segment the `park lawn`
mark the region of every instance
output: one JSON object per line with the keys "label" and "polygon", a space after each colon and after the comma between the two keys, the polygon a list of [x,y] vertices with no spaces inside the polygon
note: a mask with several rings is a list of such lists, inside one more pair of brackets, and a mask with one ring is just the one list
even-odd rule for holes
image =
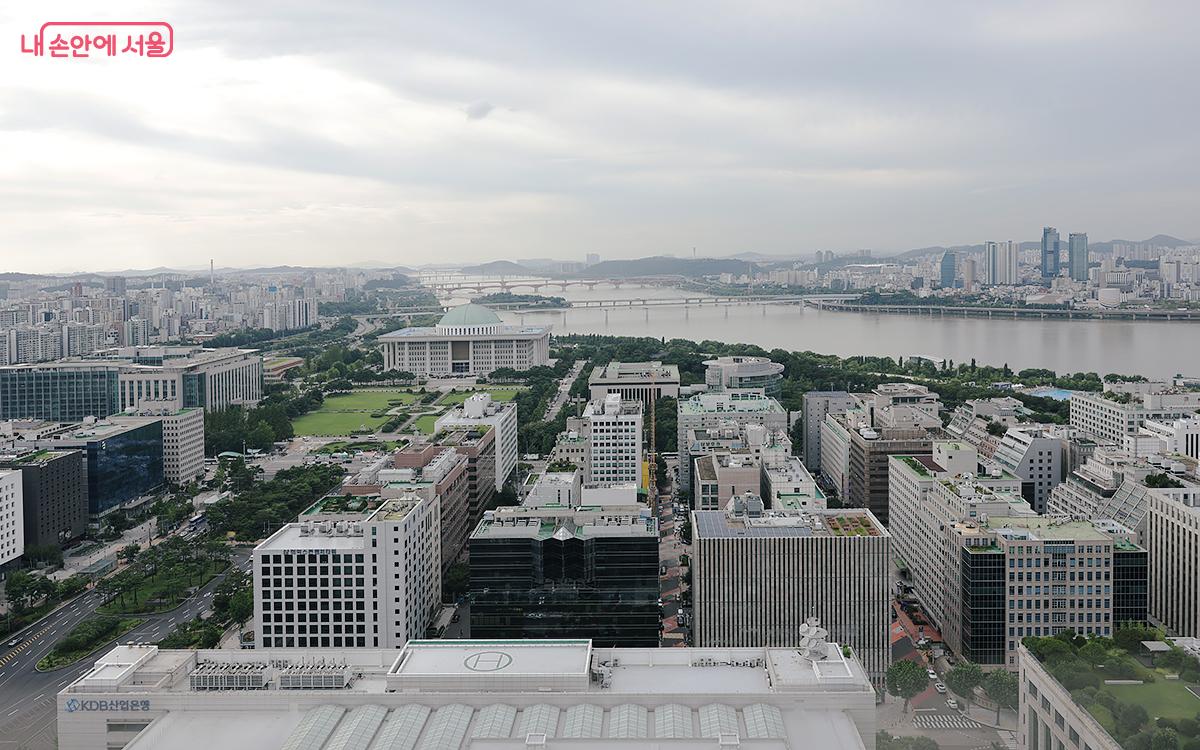
{"label": "park lawn", "polygon": [[411,425],[410,429],[426,434],[432,434],[436,429],[435,425],[437,418],[441,415],[430,414],[419,416]]}
{"label": "park lawn", "polygon": [[389,417],[372,417],[369,411],[328,412],[321,410],[306,414],[293,421],[293,433],[299,436],[334,436],[351,435],[361,431],[365,427],[368,432],[375,432]]}
{"label": "park lawn", "polygon": [[489,388],[485,389],[477,389],[473,391],[457,391],[445,394],[438,403],[448,405],[460,405],[472,394],[478,392],[484,392],[489,393],[494,400],[500,402],[508,402],[513,400],[516,396],[520,389],[514,388]]}
{"label": "park lawn", "polygon": [[[180,605],[181,601],[173,601],[158,604],[147,610],[146,601],[166,595],[169,590],[167,586],[167,577],[161,573],[141,581],[136,592],[127,593],[123,603],[119,596],[97,608],[97,613],[111,615],[169,611]],[[188,587],[198,587],[203,586],[219,573],[227,568],[228,564],[224,562],[213,562],[204,574],[190,583]]]}
{"label": "park lawn", "polygon": [[1188,691],[1186,683],[1180,680],[1165,680],[1159,674],[1156,682],[1137,685],[1106,685],[1105,689],[1109,691],[1120,700],[1140,705],[1145,708],[1152,720],[1156,717],[1163,717],[1173,719],[1194,718],[1200,710],[1200,699]]}
{"label": "park lawn", "polygon": [[385,411],[393,406],[389,401],[400,401],[404,405],[410,405],[418,400],[419,394],[410,391],[398,390],[359,390],[344,394],[331,395],[324,399],[321,411],[331,410],[338,411],[364,411],[369,413],[376,411]]}

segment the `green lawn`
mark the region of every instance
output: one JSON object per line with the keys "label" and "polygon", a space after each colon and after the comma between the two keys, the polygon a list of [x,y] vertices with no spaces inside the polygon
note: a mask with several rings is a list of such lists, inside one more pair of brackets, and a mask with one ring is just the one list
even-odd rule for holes
{"label": "green lawn", "polygon": [[1159,674],[1156,682],[1137,685],[1108,685],[1104,687],[1120,700],[1141,705],[1146,709],[1151,718],[1164,717],[1173,719],[1194,718],[1200,710],[1200,700],[1188,691],[1185,683],[1179,680],[1165,680]]}
{"label": "green lawn", "polygon": [[432,434],[435,429],[435,423],[439,415],[430,414],[420,416],[411,424],[410,429],[426,434]]}
{"label": "green lawn", "polygon": [[408,441],[402,440],[370,440],[368,441],[334,441],[323,446],[314,452],[320,454],[328,454],[347,451],[392,451],[405,445]]}
{"label": "green lawn", "polygon": [[372,416],[372,414],[382,414],[400,405],[407,406],[417,401],[421,395],[409,391],[399,390],[361,390],[346,394],[330,396],[325,399],[320,409],[301,416],[292,422],[295,435],[326,436],[351,435],[365,430],[373,432],[388,420],[388,416]]}
{"label": "green lawn", "polygon": [[[182,603],[174,599],[170,592],[167,577],[160,573],[154,576],[143,579],[135,592],[126,593],[123,601],[119,596],[97,608],[97,613],[111,615],[169,611]],[[190,587],[201,587],[229,566],[221,561],[210,565],[208,570],[185,583]],[[148,600],[166,599],[158,603],[147,606]],[[181,594],[186,597],[186,591]]]}
{"label": "green lawn", "polygon": [[442,399],[437,403],[449,405],[457,405],[462,403],[471,395],[476,392],[486,392],[490,394],[495,401],[505,402],[512,401],[516,396],[519,390],[515,388],[497,388],[493,389],[478,389],[475,391],[457,391],[443,395]]}

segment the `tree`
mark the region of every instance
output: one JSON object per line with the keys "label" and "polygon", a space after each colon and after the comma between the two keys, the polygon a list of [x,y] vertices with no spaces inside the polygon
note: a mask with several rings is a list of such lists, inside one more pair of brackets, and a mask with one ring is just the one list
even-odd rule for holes
{"label": "tree", "polygon": [[983,687],[987,696],[997,704],[997,716],[996,723],[999,724],[1001,708],[1007,708],[1011,710],[1017,710],[1019,701],[1019,679],[1016,673],[1001,669],[998,669],[989,673],[984,680]]}
{"label": "tree", "polygon": [[451,565],[447,571],[443,581],[443,586],[446,599],[452,601],[464,595],[469,590],[470,580],[469,565],[459,562]]}
{"label": "tree", "polygon": [[1118,706],[1116,714],[1118,731],[1123,735],[1131,735],[1137,732],[1149,719],[1148,713],[1145,708],[1137,704],[1123,703]]}
{"label": "tree", "polygon": [[1168,728],[1160,728],[1155,730],[1151,738],[1150,745],[1150,750],[1180,750],[1180,745],[1178,735],[1174,729]]}
{"label": "tree", "polygon": [[929,678],[925,669],[918,663],[908,660],[901,660],[894,663],[889,668],[886,675],[886,684],[888,693],[904,700],[903,712],[907,713],[911,699],[928,687]]}
{"label": "tree", "polygon": [[984,682],[984,672],[977,663],[962,661],[955,665],[946,675],[945,682],[948,688],[968,701],[973,702],[975,688],[979,687]]}
{"label": "tree", "polygon": [[140,545],[136,543],[132,543],[122,548],[118,553],[118,557],[128,563],[132,563],[140,551]]}

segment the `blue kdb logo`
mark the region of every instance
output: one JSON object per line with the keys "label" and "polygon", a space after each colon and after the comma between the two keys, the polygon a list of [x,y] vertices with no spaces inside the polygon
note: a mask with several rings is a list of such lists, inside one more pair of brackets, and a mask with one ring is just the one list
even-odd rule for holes
{"label": "blue kdb logo", "polygon": [[71,698],[65,703],[65,708],[67,712],[74,712],[80,710],[80,702],[76,699]]}

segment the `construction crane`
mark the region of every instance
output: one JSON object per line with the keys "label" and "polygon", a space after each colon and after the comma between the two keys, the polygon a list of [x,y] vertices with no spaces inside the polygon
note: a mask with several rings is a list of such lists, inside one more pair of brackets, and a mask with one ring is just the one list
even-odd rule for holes
{"label": "construction crane", "polygon": [[657,369],[651,361],[649,400],[650,405],[649,468],[648,486],[650,505],[653,513],[657,516],[658,512],[656,472],[657,467],[656,444],[656,383]]}

